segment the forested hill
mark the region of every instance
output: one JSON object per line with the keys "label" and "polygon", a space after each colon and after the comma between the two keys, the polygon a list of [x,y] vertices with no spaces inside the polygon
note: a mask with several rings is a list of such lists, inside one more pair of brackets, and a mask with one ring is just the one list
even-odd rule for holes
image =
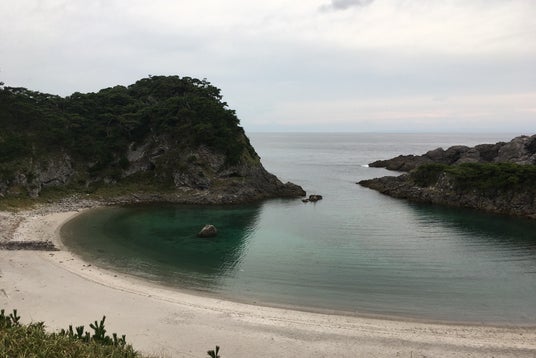
{"label": "forested hill", "polygon": [[[174,76],[154,76],[140,80],[129,86],[117,86],[104,89],[96,93],[75,93],[65,98],[15,87],[0,88],[0,196],[38,196],[44,189],[58,187],[89,191],[105,186],[119,186],[143,184],[145,189],[157,191],[189,192],[189,197],[199,198],[185,201],[235,202],[274,196],[291,196],[297,193],[294,187],[282,184],[262,167],[259,158],[239,124],[239,119],[223,100],[220,90],[205,80]],[[239,191],[237,183],[239,177],[244,185]]]}

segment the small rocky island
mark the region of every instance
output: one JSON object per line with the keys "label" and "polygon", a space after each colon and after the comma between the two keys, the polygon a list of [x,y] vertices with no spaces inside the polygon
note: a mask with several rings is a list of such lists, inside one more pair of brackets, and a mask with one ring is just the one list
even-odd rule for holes
{"label": "small rocky island", "polygon": [[203,204],[219,204],[240,203],[275,197],[298,197],[306,195],[302,188],[292,183],[283,183],[264,169],[257,154],[245,134],[234,111],[228,108],[218,89],[205,80],[174,76],[151,76],[128,86],[117,86],[94,93],[77,93],[64,97],[32,91],[24,88],[0,87],[0,201],[21,198],[36,200],[52,200],[70,195],[83,195],[121,202],[158,201]]}
{"label": "small rocky island", "polygon": [[369,167],[380,167],[408,173],[397,176],[389,176],[361,181],[357,184],[373,189],[390,196],[409,200],[414,202],[438,204],[459,207],[467,207],[500,214],[536,218],[536,135],[515,137],[512,141],[478,145],[474,147],[454,146],[447,149],[438,148],[421,155],[401,155],[395,158],[373,162]]}

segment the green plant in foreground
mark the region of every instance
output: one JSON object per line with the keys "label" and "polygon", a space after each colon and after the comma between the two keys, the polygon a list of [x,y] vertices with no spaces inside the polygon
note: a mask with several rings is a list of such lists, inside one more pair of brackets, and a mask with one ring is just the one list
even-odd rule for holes
{"label": "green plant in foreground", "polygon": [[[63,329],[58,333],[46,333],[44,322],[25,324],[20,323],[20,317],[15,309],[11,314],[6,314],[4,309],[0,309],[0,357],[58,357],[113,358],[144,358],[141,354],[135,351],[130,344],[126,344],[125,334],[119,338],[115,332],[110,336],[106,335],[105,322],[105,315],[102,320],[90,324],[93,334],[84,330],[84,326],[76,326],[70,325],[68,329]],[[211,358],[222,358],[219,354],[220,347],[216,345],[215,349],[207,352]]]}
{"label": "green plant in foreground", "polygon": [[20,324],[20,317],[15,309],[8,316],[2,308],[0,312],[0,357],[79,357],[98,358],[102,357],[119,358],[130,358],[143,357],[130,346],[126,344],[125,336],[118,338],[115,332],[111,337],[106,335],[106,330],[104,326],[105,317],[100,321],[90,325],[94,332],[92,336],[89,332],[84,332],[84,326],[77,326],[74,330],[72,324],[67,330],[63,330],[58,333],[49,333],[45,331],[45,326],[43,322],[24,324]]}
{"label": "green plant in foreground", "polygon": [[88,342],[93,341],[98,343],[102,345],[109,345],[123,347],[126,345],[126,336],[122,335],[119,339],[117,334],[113,333],[111,337],[106,334],[106,330],[104,324],[106,317],[104,315],[102,319],[99,323],[97,320],[93,323],[91,323],[89,327],[93,329],[93,335],[89,332],[84,332],[84,326],[77,326],[74,331],[71,324],[67,330],[62,329],[59,334],[62,335],[67,336],[73,339],[77,339],[87,343]]}
{"label": "green plant in foreground", "polygon": [[0,313],[0,329],[5,328],[9,328],[20,325],[19,324],[20,318],[21,317],[17,315],[17,311],[15,308],[12,313],[7,316],[5,314],[5,310],[1,308]]}
{"label": "green plant in foreground", "polygon": [[220,354],[219,356],[219,351],[220,347],[216,345],[215,350],[210,350],[206,353],[212,358],[221,358]]}

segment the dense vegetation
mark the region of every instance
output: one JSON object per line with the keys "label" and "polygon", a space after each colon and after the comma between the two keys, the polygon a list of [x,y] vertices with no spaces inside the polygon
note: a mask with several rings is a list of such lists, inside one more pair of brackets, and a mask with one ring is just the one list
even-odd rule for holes
{"label": "dense vegetation", "polygon": [[0,90],[0,161],[13,160],[41,150],[52,150],[63,149],[79,158],[97,161],[99,166],[105,166],[113,161],[112,154],[125,149],[131,142],[139,142],[152,133],[166,133],[180,140],[184,146],[194,146],[202,144],[227,154],[232,162],[238,160],[244,146],[238,140],[243,132],[234,111],[227,108],[227,104],[223,102],[220,90],[205,80],[174,76],[156,76],[140,80],[128,87],[120,86],[104,89],[96,93],[81,94],[77,92],[66,98],[32,91],[23,88],[5,87]]}
{"label": "dense vegetation", "polygon": [[523,190],[533,192],[536,188],[536,165],[522,165],[511,163],[465,163],[458,165],[428,164],[420,166],[411,172],[411,176],[417,186],[424,187],[434,185],[438,180],[440,176],[444,173],[452,180],[456,188],[462,190],[475,190],[484,193],[494,193],[502,191],[513,190],[519,191]]}
{"label": "dense vegetation", "polygon": [[36,176],[48,167],[51,160],[65,163],[67,157],[77,175],[71,176],[70,183],[78,189],[99,182],[114,182],[124,179],[130,164],[126,153],[148,142],[152,142],[154,147],[162,143],[167,151],[165,156],[160,155],[157,172],[151,175],[151,185],[157,177],[164,186],[172,184],[171,172],[176,168],[190,165],[196,158],[181,158],[184,154],[202,147],[224,156],[226,165],[231,166],[246,160],[259,160],[257,155],[247,139],[236,115],[222,99],[220,90],[205,80],[174,76],[151,76],[128,86],[117,86],[104,89],[96,93],[77,93],[64,97],[32,91],[24,88],[0,86],[0,184],[4,183],[4,190],[17,192],[16,183],[33,183]]}

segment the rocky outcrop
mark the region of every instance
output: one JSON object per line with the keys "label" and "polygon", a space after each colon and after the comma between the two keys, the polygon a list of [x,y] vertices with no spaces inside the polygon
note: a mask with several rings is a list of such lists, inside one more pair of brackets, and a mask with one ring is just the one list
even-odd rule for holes
{"label": "rocky outcrop", "polygon": [[23,197],[38,198],[46,190],[56,187],[54,197],[83,193],[105,192],[108,200],[119,200],[134,197],[136,201],[149,201],[160,200],[190,203],[238,203],[276,197],[297,197],[306,195],[300,186],[290,183],[284,183],[266,171],[240,124],[235,112],[227,107],[219,90],[207,81],[177,76],[151,76],[126,87],[118,86],[87,94],[77,93],[64,98],[20,88],[0,87],[0,197]]}
{"label": "rocky outcrop", "polygon": [[323,199],[322,195],[317,194],[313,194],[309,196],[308,200],[311,202],[316,202]]}
{"label": "rocky outcrop", "polygon": [[43,189],[58,186],[62,186],[68,184],[75,174],[70,156],[64,153],[60,153],[53,155],[47,156],[39,160],[32,160],[25,163],[19,163],[19,168],[10,176],[0,177],[0,197],[5,195],[16,194],[14,195],[25,193],[32,198],[36,198]]}
{"label": "rocky outcrop", "polygon": [[[299,186],[292,183],[283,183],[275,176],[266,171],[257,156],[245,151],[242,159],[233,165],[227,163],[225,155],[216,152],[202,145],[195,149],[178,150],[172,140],[164,136],[150,138],[138,146],[130,145],[124,157],[128,160],[122,167],[118,163],[114,171],[104,172],[104,175],[92,176],[92,163],[74,163],[70,156],[65,153],[43,155],[19,164],[14,173],[8,176],[0,177],[0,196],[27,195],[33,198],[38,197],[43,189],[66,186],[88,188],[101,185],[117,186],[126,180],[140,180],[156,188],[150,193],[133,193],[138,199],[134,201],[165,201],[207,204],[225,204],[247,202],[276,197],[296,197],[305,196],[305,191]],[[166,190],[159,190],[164,185],[168,185]]]}
{"label": "rocky outcrop", "polygon": [[492,213],[525,217],[536,219],[536,191],[531,191],[510,189],[490,192],[481,191],[458,187],[452,177],[447,173],[443,173],[433,185],[421,187],[415,183],[410,174],[404,174],[396,177],[390,176],[360,181],[358,184],[395,198],[405,199],[414,202],[436,204],[454,207],[472,208]]}
{"label": "rocky outcrop", "polygon": [[215,226],[213,225],[208,224],[204,226],[197,235],[197,237],[204,238],[209,238],[217,236],[218,232]]}
{"label": "rocky outcrop", "polygon": [[[390,176],[360,181],[358,184],[396,198],[406,199],[413,202],[438,204],[442,205],[472,208],[494,213],[536,218],[536,184],[532,170],[525,171],[514,168],[516,164],[525,165],[536,165],[536,135],[516,137],[508,143],[482,144],[474,147],[456,146],[444,150],[440,148],[432,150],[421,156],[408,155],[371,163],[371,167],[384,167],[388,169],[410,172],[396,177]],[[467,168],[464,173],[464,163],[499,163],[487,166],[496,171],[487,171],[484,167],[475,179],[474,172],[477,168]],[[430,175],[425,170],[440,170],[437,176]],[[513,163],[502,171],[501,166],[508,166],[500,163]],[[452,165],[460,165],[457,170],[450,170]],[[433,163],[442,165],[430,166],[420,166]],[[425,172],[426,180],[422,180],[422,172]],[[472,167],[483,165],[476,164]]]}
{"label": "rocky outcrop", "polygon": [[391,159],[385,160],[380,160],[369,164],[370,167],[380,167],[392,170],[408,172],[417,167],[424,164],[436,163],[450,165],[472,162],[483,163],[492,163],[507,162],[519,164],[536,164],[536,135],[531,136],[520,136],[515,138],[509,142],[500,142],[493,144],[482,144],[474,147],[460,146],[453,146],[445,150],[441,148],[434,149],[422,155],[401,155]]}

